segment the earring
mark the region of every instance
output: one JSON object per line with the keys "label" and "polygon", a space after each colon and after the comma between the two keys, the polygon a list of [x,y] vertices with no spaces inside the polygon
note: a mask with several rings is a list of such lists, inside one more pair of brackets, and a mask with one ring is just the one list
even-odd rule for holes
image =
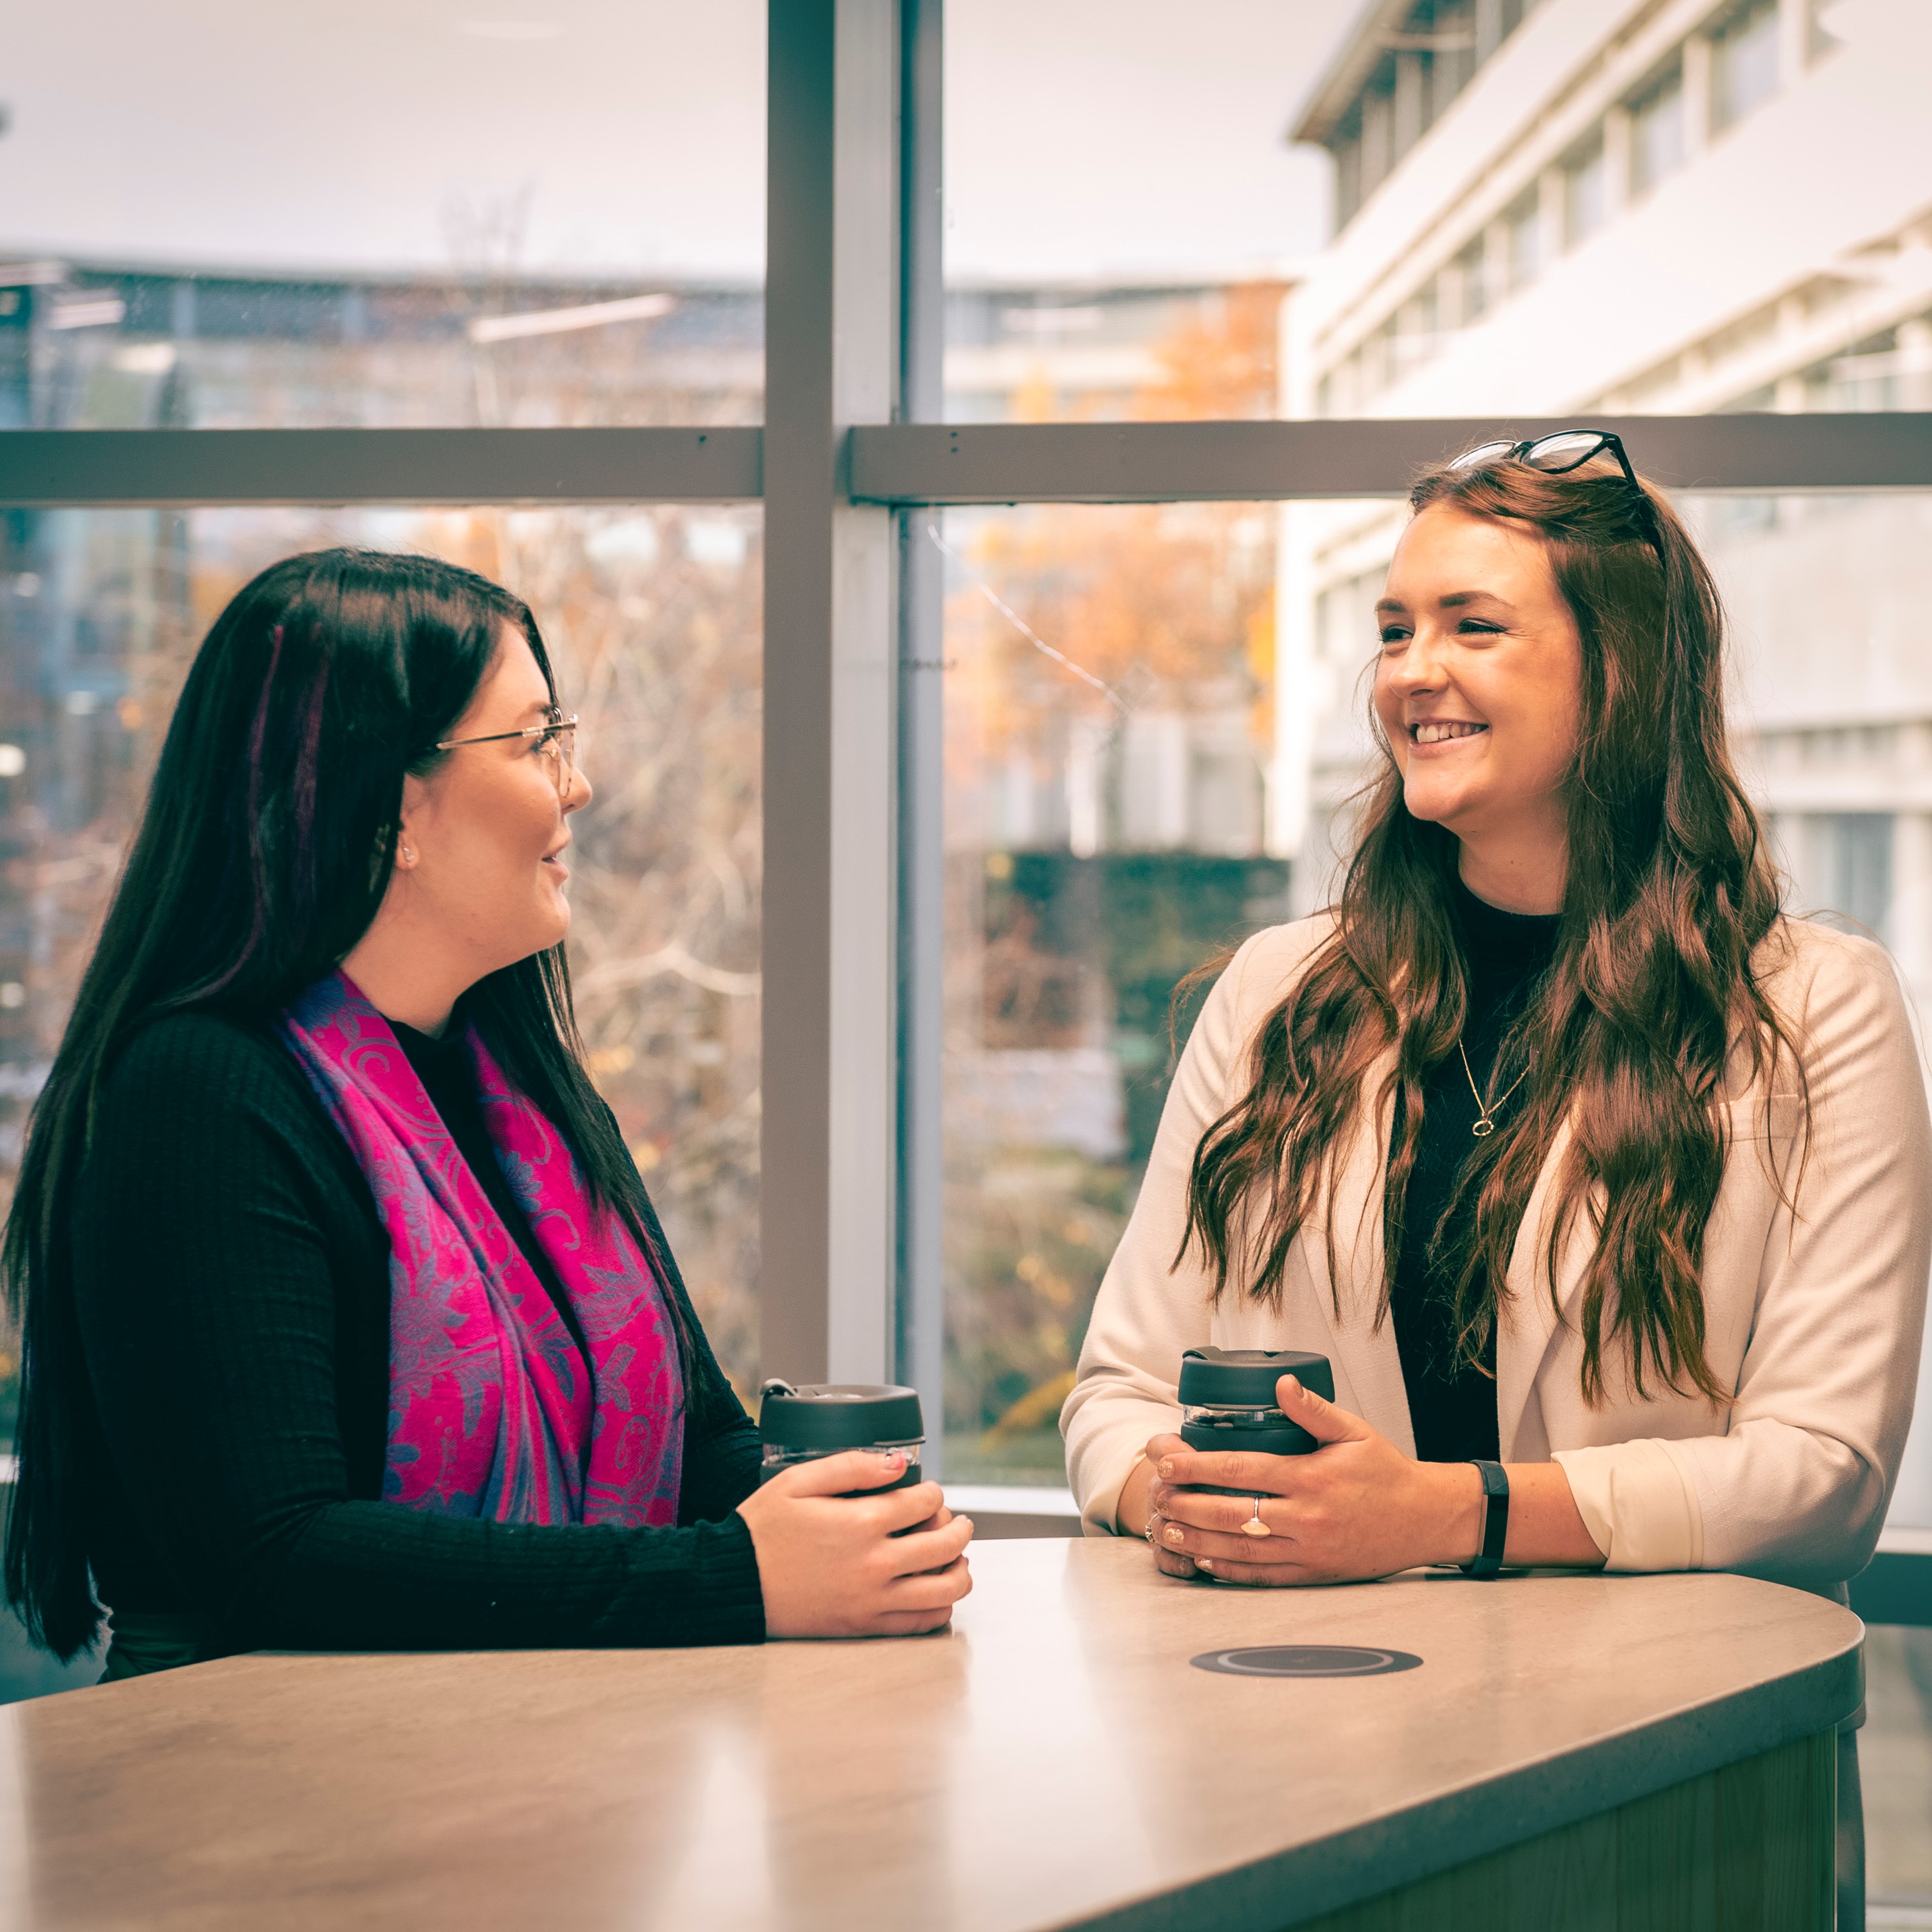
{"label": "earring", "polygon": [[411,850],[406,844],[400,847],[399,856],[404,864],[412,865],[415,862],[415,856]]}

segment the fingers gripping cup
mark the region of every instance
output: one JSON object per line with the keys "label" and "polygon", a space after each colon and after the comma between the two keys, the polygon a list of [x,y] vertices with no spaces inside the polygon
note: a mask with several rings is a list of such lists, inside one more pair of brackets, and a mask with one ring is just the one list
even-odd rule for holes
{"label": "fingers gripping cup", "polygon": [[[1318,1446],[1315,1438],[1288,1419],[1278,1406],[1276,1384],[1281,1376],[1293,1374],[1306,1389],[1333,1401],[1333,1371],[1327,1357],[1295,1351],[1229,1350],[1208,1347],[1186,1351],[1182,1358],[1178,1392],[1184,1412],[1181,1438],[1190,1449],[1210,1451],[1250,1451],[1286,1456],[1310,1454]],[[1208,1485],[1191,1485],[1200,1492],[1246,1496],[1252,1492]]]}
{"label": "fingers gripping cup", "polygon": [[786,1468],[854,1449],[883,1452],[900,1450],[908,1456],[907,1468],[897,1480],[874,1490],[854,1491],[856,1496],[914,1486],[922,1480],[919,1456],[923,1444],[923,1424],[919,1395],[909,1387],[862,1384],[793,1385],[774,1378],[762,1384],[759,1428],[764,1446],[760,1483],[767,1481]]}

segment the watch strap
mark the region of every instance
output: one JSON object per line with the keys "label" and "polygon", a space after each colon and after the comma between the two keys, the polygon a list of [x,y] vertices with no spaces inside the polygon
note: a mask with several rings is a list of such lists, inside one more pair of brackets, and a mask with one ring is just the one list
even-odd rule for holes
{"label": "watch strap", "polygon": [[1500,1462],[1475,1459],[1472,1461],[1481,1478],[1485,1499],[1485,1519],[1480,1551],[1471,1562],[1460,1566],[1466,1574],[1480,1579],[1493,1578],[1501,1571],[1506,1544],[1510,1490],[1506,1472]]}

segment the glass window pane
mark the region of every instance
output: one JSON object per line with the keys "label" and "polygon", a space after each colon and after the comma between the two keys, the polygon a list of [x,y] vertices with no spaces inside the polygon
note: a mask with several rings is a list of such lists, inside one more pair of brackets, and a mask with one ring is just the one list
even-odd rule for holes
{"label": "glass window pane", "polygon": [[[571,951],[578,1010],[594,1075],[644,1174],[706,1330],[741,1392],[755,1386],[760,795],[760,526],[754,510],[657,507],[538,512],[260,511],[0,512],[0,1208],[10,1190],[26,1116],[50,1064],[189,661],[220,608],[256,571],[287,554],[345,542],[432,553],[473,567],[508,585],[531,602],[556,663],[565,701],[583,716],[579,756],[598,793],[574,827]],[[0,1391],[0,1437],[11,1436],[11,1356]]]}
{"label": "glass window pane", "polygon": [[163,9],[112,0],[88,8],[28,9],[9,21],[6,128],[0,158],[0,427],[434,426],[736,422],[757,418],[761,388],[764,130],[764,10],[752,1],[570,0],[524,19],[352,4],[246,8],[235,0],[189,0]]}
{"label": "glass window pane", "polygon": [[1925,1828],[1929,1801],[1932,1801],[1932,1628],[1882,1625],[1868,1629],[1863,1646],[1868,1720],[1858,1734],[1860,1778],[1866,1829],[1867,1924],[1878,1932],[1888,1927],[1910,1928],[1932,1917],[1932,1834]]}
{"label": "glass window pane", "polygon": [[[950,1482],[1064,1483],[1058,1420],[1098,1282],[1130,1213],[1170,1076],[1169,1008],[1185,976],[1256,928],[1286,916],[1288,868],[1270,847],[1268,774],[1274,754],[1272,590],[1276,514],[1270,506],[1176,506],[949,512],[946,625],[945,1103],[946,1474]],[[1060,658],[1040,648],[991,601],[994,595]]]}
{"label": "glass window pane", "polygon": [[1466,326],[1481,319],[1489,307],[1490,294],[1487,253],[1482,238],[1478,237],[1456,256],[1454,272],[1457,280],[1458,298],[1446,304],[1443,321],[1447,326]]}
{"label": "glass window pane", "polygon": [[1680,165],[1684,158],[1684,106],[1681,63],[1632,107],[1630,134],[1630,190],[1633,197],[1646,193]]}
{"label": "glass window pane", "polygon": [[[1636,40],[1648,17],[1634,0],[1603,10],[1540,9],[1480,59],[1478,89],[1456,103],[1358,208],[1338,200],[1332,244],[1305,262],[1286,300],[1282,356],[1285,414],[1491,416],[1907,407],[1932,367],[1932,290],[1923,212],[1932,202],[1932,152],[1922,137],[1923,9],[1889,0],[1844,13],[1847,36],[1789,74],[1780,69],[1780,10],[1766,2],[1728,11],[1712,32],[1660,45]],[[1392,320],[1450,271],[1478,260],[1493,266],[1484,304],[1438,303],[1438,329],[1385,384],[1347,386],[1341,378]],[[1370,68],[1373,23],[1365,12],[1294,122],[1302,137],[1334,151]],[[1641,44],[1648,71],[1634,82],[1624,57]]]}
{"label": "glass window pane", "polygon": [[1587,148],[1565,165],[1563,172],[1564,246],[1574,248],[1600,227],[1607,216],[1606,156],[1600,132]]}
{"label": "glass window pane", "polygon": [[1712,37],[1711,122],[1714,131],[1724,130],[1741,119],[1777,92],[1779,15],[1778,0],[1752,0],[1735,10]]}
{"label": "glass window pane", "polygon": [[1534,281],[1540,271],[1543,253],[1541,212],[1539,194],[1534,188],[1520,197],[1503,217],[1508,288],[1512,293]]}
{"label": "glass window pane", "polygon": [[[1293,262],[1320,247],[1327,218],[1330,158],[1287,146],[1282,126],[1293,98],[1358,7],[1356,0],[1307,0],[1291,8],[1249,0],[1182,14],[1157,0],[1060,0],[1044,9],[1012,0],[952,0],[946,11],[946,417],[959,422],[1268,416],[1277,412],[1276,350],[1281,293]],[[1378,91],[1361,104],[1337,151],[1351,194],[1370,191],[1390,168],[1398,122],[1421,111],[1420,100]]]}
{"label": "glass window pane", "polygon": [[1834,37],[1804,57],[1802,22],[1768,0],[1672,21],[1639,0],[1523,10],[1419,0],[1403,8],[1238,2],[1186,20],[1151,0],[1024,10],[1018,0],[956,0],[947,13],[947,414],[956,421],[1256,415],[1525,417],[1576,412],[1639,412],[1925,406],[1880,383],[1930,374],[1932,148],[1924,139],[1924,8],[1915,0],[1869,0],[1828,10]]}

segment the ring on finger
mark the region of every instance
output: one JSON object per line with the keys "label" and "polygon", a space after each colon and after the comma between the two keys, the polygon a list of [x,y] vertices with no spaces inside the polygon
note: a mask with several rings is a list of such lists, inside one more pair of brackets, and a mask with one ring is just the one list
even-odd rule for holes
{"label": "ring on finger", "polygon": [[1263,1498],[1258,1494],[1253,1496],[1253,1514],[1250,1519],[1241,1523],[1240,1526],[1242,1534],[1255,1538],[1267,1538],[1273,1534],[1271,1528],[1262,1519],[1261,1512]]}

